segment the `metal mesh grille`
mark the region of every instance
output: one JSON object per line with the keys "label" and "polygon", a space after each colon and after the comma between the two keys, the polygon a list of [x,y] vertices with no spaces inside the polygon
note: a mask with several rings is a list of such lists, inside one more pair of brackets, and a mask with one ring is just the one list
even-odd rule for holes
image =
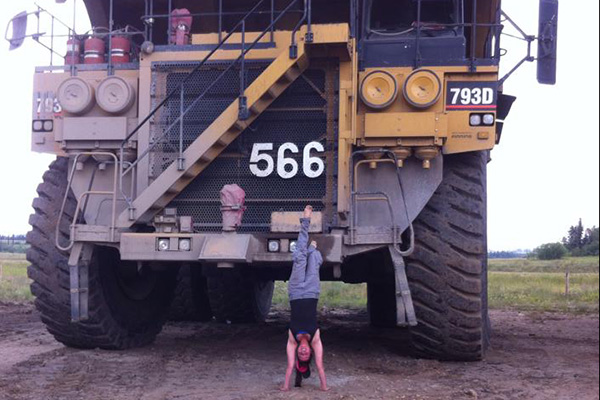
{"label": "metal mesh grille", "polygon": [[[240,69],[238,65],[232,68],[194,105],[194,101],[212,85],[229,66],[228,62],[208,64],[196,73],[195,77],[185,84],[183,90],[183,108],[179,92],[157,112],[151,123],[150,134],[151,143],[158,142],[154,150],[151,154],[151,177],[157,177],[172,163],[176,160],[179,154],[179,136],[180,128],[179,123],[174,124],[182,113],[181,111],[190,108],[183,120],[183,152],[240,94]],[[153,77],[152,108],[156,107],[172,90],[176,89],[198,63],[157,63],[153,65]],[[247,62],[245,73],[246,85],[251,84],[270,63],[264,62]]]}
{"label": "metal mesh grille", "polygon": [[[168,206],[178,208],[178,215],[192,215],[196,232],[217,231],[221,230],[221,218],[219,193],[223,185],[237,183],[246,191],[248,209],[244,216],[242,232],[269,232],[272,211],[301,211],[305,204],[312,204],[316,210],[325,212],[325,229],[335,223],[335,184],[337,180],[338,80],[338,64],[330,61],[312,62],[311,67],[297,80],[193,182]],[[274,151],[270,153],[276,160],[278,147],[285,143],[295,143],[301,152],[293,156],[300,166],[298,174],[294,178],[286,180],[279,177],[276,171],[268,178],[258,178],[250,172],[250,156],[255,143],[274,143]],[[233,79],[217,84],[211,99],[212,104],[194,111],[195,116],[185,120],[185,146],[189,145],[238,95],[236,86],[230,84]],[[325,173],[316,179],[307,178],[302,171],[302,150],[306,144],[316,141],[322,143],[326,150],[322,157],[326,166]],[[154,173],[161,172],[177,158],[177,152],[161,150],[155,153]],[[216,74],[208,70],[198,74],[197,89],[201,87]],[[248,72],[249,81],[254,80],[267,65],[255,64],[253,70]],[[181,72],[170,72],[162,82],[175,85],[176,79],[182,79]],[[179,110],[179,100],[165,106],[165,114],[169,114],[169,107],[176,107],[175,116]],[[172,135],[172,148],[178,149],[178,129]],[[232,74],[238,77],[239,71]]]}

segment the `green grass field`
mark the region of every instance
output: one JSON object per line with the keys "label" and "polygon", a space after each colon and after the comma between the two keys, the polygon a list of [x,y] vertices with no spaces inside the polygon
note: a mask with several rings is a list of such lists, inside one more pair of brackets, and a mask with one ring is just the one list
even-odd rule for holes
{"label": "green grass field", "polygon": [[[547,261],[520,259],[493,259],[489,261],[489,301],[491,309],[511,309],[527,311],[570,312],[579,313],[599,313],[599,273],[600,257],[586,257],[584,258],[571,258],[555,261]],[[330,308],[366,308],[366,285],[346,285],[339,283],[324,282],[322,286],[321,305]],[[277,282],[273,302],[277,306],[286,308],[288,303],[286,283]],[[572,274],[570,281],[571,289],[569,297],[565,295],[565,273],[568,265]]]}
{"label": "green grass field", "polygon": [[599,313],[599,273],[591,274],[584,273],[572,275],[570,281],[571,288],[569,296],[565,296],[565,274],[559,273],[541,273],[489,272],[489,297],[490,307],[496,309],[512,309],[526,311],[550,311],[584,313]]}
{"label": "green grass field", "polygon": [[31,301],[33,297],[30,292],[29,285],[29,281],[26,270],[28,263],[25,259],[25,254],[18,254],[0,253],[0,301],[7,302],[20,302]]}
{"label": "green grass field", "polygon": [[[517,260],[490,260],[489,289],[490,307],[494,309],[511,309],[527,311],[540,311],[586,313],[599,313],[599,267],[600,261],[598,257],[590,258],[571,258],[559,261]],[[33,300],[29,288],[29,280],[26,273],[27,262],[22,254],[8,254],[0,253],[0,268],[2,272],[0,279],[0,301],[9,302],[24,302]],[[334,282],[322,282],[321,306],[329,308],[366,308],[366,284],[352,285]],[[277,282],[272,303],[277,307],[288,308],[287,284],[283,282]],[[565,296],[565,273],[567,264],[571,270],[571,292],[569,296]]]}
{"label": "green grass field", "polygon": [[584,257],[580,258],[566,258],[562,260],[549,261],[522,259],[489,259],[489,270],[492,272],[526,272],[537,273],[541,272],[546,273],[564,273],[568,265],[572,273],[599,273],[600,260],[599,257]]}
{"label": "green grass field", "polygon": [[[359,284],[353,285],[336,282],[322,282],[322,289],[320,301],[320,306],[328,308],[346,308],[357,309],[366,307],[367,301],[367,291],[366,284]],[[283,282],[276,282],[273,300],[273,305],[286,309],[289,309],[289,300],[287,290],[287,283]]]}

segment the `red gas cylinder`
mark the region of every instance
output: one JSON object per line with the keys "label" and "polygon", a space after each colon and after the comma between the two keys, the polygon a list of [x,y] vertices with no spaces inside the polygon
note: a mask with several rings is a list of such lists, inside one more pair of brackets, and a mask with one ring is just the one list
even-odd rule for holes
{"label": "red gas cylinder", "polygon": [[101,64],[105,62],[105,44],[104,40],[94,37],[92,37],[84,41],[84,64]]}
{"label": "red gas cylinder", "polygon": [[184,9],[176,9],[172,11],[171,16],[171,43],[179,46],[184,45],[188,45],[190,42],[190,34],[193,21],[193,17],[188,9],[182,8]]}
{"label": "red gas cylinder", "polygon": [[130,52],[131,54],[131,42],[129,38],[125,37],[117,37],[112,37],[112,46],[111,59],[113,64],[118,64],[129,63],[131,59]]}
{"label": "red gas cylinder", "polygon": [[67,52],[65,58],[65,65],[75,65],[81,63],[81,41],[76,38],[72,38],[67,41]]}

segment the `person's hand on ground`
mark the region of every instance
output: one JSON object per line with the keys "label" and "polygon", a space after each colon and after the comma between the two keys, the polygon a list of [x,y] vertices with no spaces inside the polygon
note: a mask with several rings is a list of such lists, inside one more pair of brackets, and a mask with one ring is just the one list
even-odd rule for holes
{"label": "person's hand on ground", "polygon": [[305,208],[304,213],[304,218],[306,218],[310,219],[312,216],[313,211],[313,207],[311,205],[307,205]]}

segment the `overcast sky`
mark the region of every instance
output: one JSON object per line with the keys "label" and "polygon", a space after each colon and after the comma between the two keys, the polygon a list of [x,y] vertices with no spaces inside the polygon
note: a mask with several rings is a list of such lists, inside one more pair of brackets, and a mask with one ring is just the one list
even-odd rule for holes
{"label": "overcast sky", "polygon": [[[558,85],[542,86],[535,81],[535,65],[526,65],[505,84],[505,92],[519,97],[506,124],[501,145],[494,150],[489,170],[489,244],[491,250],[508,250],[535,247],[542,243],[560,240],[570,226],[582,218],[586,226],[599,225],[599,109],[598,0],[567,1],[563,0],[560,9]],[[49,65],[48,53],[30,40],[23,48],[9,54],[7,42],[0,42],[0,194],[0,234],[26,233],[29,229],[28,220],[36,187],[53,156],[29,152],[32,93],[32,78],[35,65]],[[536,34],[538,0],[504,0],[504,10],[527,31]],[[2,31],[11,17],[26,8],[32,10],[33,0],[0,1],[0,27]],[[501,64],[504,71],[509,70],[525,52],[524,42],[504,38],[503,45],[509,52]],[[72,0],[60,5],[51,0],[38,0],[39,4],[50,9],[67,22],[72,20]],[[84,31],[87,24],[83,2],[79,0],[78,30]]]}

